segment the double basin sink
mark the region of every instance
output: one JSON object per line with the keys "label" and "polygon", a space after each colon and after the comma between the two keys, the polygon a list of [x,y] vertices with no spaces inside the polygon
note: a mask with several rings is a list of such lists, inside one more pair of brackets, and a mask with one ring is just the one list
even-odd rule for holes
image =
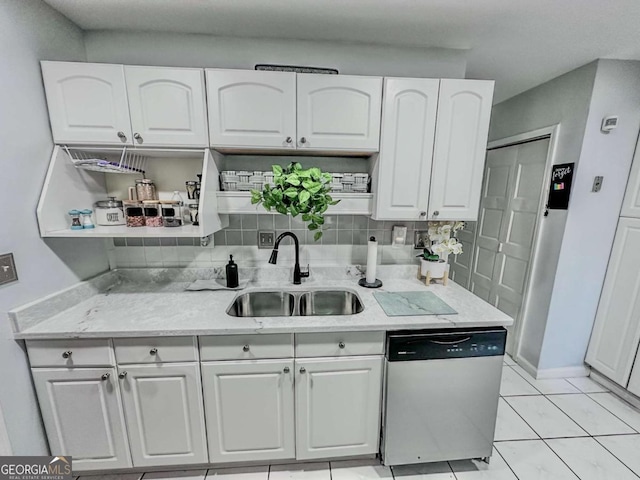
{"label": "double basin sink", "polygon": [[237,317],[267,317],[292,316],[352,315],[362,312],[364,307],[357,293],[349,290],[329,289],[317,289],[319,290],[297,291],[271,290],[267,291],[254,291],[241,294],[236,297],[227,311],[229,315]]}

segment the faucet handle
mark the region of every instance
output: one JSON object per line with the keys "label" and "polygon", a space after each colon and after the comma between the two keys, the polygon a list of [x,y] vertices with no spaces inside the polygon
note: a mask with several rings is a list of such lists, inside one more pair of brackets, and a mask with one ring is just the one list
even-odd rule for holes
{"label": "faucet handle", "polygon": [[308,263],[306,270],[304,271],[301,270],[300,274],[301,278],[308,278],[310,275],[310,267]]}

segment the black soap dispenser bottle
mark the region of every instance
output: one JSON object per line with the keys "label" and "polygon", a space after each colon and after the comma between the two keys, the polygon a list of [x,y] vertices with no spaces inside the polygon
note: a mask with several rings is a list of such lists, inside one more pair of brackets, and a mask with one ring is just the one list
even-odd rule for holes
{"label": "black soap dispenser bottle", "polygon": [[238,268],[237,264],[233,261],[233,257],[234,256],[230,255],[230,260],[226,267],[226,280],[228,288],[235,288],[239,286],[238,272]]}

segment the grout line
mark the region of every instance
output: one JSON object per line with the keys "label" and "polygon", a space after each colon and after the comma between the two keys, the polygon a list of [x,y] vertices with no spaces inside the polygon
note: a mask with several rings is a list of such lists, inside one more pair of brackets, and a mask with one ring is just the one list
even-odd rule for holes
{"label": "grout line", "polygon": [[632,469],[624,462],[613,452],[606,447],[606,445],[605,445],[598,440],[598,437],[591,437],[601,446],[615,458],[623,465],[627,468],[635,475],[640,478],[640,473],[637,473]]}
{"label": "grout line", "polygon": [[[604,405],[599,402],[595,399],[590,396],[593,394],[586,394],[589,398],[604,409],[610,413],[619,420],[630,428],[635,432],[640,433],[637,429],[630,425],[611,410]],[[611,392],[595,392],[598,393],[610,393],[617,397],[616,395]],[[638,412],[639,417],[640,416],[640,412]]]}
{"label": "grout line", "polygon": [[494,449],[497,455],[502,459],[505,464],[513,474],[516,479],[520,479],[519,478],[513,468],[509,464],[504,456],[502,456],[498,449],[495,446],[495,441],[494,443]]}
{"label": "grout line", "polygon": [[[567,468],[578,478],[580,478],[577,473],[573,470],[563,458],[549,445],[545,439],[542,440],[549,450],[554,454],[560,459],[562,463],[564,463]],[[585,438],[583,437],[577,437],[580,438]]]}

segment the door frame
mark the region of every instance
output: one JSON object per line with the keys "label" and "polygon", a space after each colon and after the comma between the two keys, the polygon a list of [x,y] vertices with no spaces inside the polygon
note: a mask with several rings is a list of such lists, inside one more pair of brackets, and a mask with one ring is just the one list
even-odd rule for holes
{"label": "door frame", "polygon": [[[550,186],[549,181],[557,151],[558,136],[560,131],[560,124],[556,124],[488,142],[486,151],[512,146],[546,138],[549,138],[549,144],[543,177],[545,181],[539,203],[534,230],[534,237],[528,271],[526,277],[521,308],[519,318],[514,320],[514,339],[512,356],[530,373],[535,376],[536,370],[535,366],[531,365],[520,356],[520,350],[521,338],[528,316],[530,296],[530,284],[532,267],[541,253],[540,248],[539,234],[542,221],[545,217],[544,213],[546,209]],[[474,243],[478,233],[477,228],[474,237]],[[474,260],[472,257],[472,265]]]}

